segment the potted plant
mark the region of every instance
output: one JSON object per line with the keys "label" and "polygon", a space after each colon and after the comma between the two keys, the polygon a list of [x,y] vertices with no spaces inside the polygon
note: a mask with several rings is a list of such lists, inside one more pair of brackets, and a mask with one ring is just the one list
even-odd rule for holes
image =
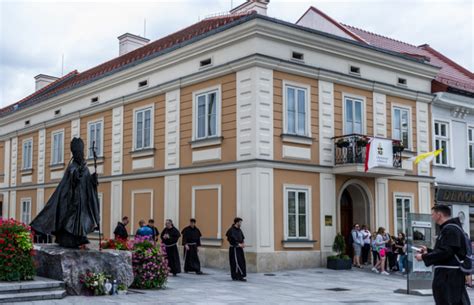
{"label": "potted plant", "polygon": [[127,286],[125,284],[121,283],[118,286],[117,291],[118,295],[126,295],[127,293]]}
{"label": "potted plant", "polygon": [[359,137],[356,142],[357,146],[360,147],[366,147],[368,143],[368,138],[364,137]]}
{"label": "potted plant", "polygon": [[403,152],[405,148],[403,144],[400,142],[394,142],[393,147],[393,153],[399,153]]}
{"label": "potted plant", "polygon": [[336,143],[337,147],[341,148],[346,147],[347,147],[351,144],[350,143],[347,139],[343,138],[340,138]]}
{"label": "potted plant", "polygon": [[343,234],[338,233],[335,238],[332,249],[338,254],[331,256],[327,257],[327,268],[335,270],[347,270],[352,268],[352,265],[350,257],[344,254],[346,246]]}

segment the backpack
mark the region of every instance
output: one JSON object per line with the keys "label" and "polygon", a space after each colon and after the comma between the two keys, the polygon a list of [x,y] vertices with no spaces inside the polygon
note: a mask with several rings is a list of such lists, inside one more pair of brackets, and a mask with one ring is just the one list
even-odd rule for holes
{"label": "backpack", "polygon": [[354,244],[353,236],[352,234],[353,230],[351,230],[349,236],[348,240],[348,244],[352,247],[353,242]]}
{"label": "backpack", "polygon": [[471,241],[468,235],[459,225],[455,224],[447,224],[446,227],[449,226],[455,227],[459,230],[460,230],[464,237],[465,244],[466,250],[466,255],[464,260],[460,260],[458,256],[456,254],[454,255],[456,259],[460,264],[460,270],[466,274],[474,274],[474,257],[472,254],[472,250]]}

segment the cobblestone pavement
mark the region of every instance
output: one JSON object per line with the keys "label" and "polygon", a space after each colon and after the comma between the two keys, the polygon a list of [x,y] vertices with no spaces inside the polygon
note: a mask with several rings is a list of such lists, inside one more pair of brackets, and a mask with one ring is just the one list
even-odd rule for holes
{"label": "cobblestone pavement", "polygon": [[[205,275],[199,276],[192,274],[181,274],[176,277],[170,277],[167,289],[148,291],[140,290],[124,296],[92,297],[67,297],[61,300],[53,301],[41,301],[15,304],[33,304],[37,305],[64,304],[100,304],[104,305],[115,304],[377,304],[434,304],[432,297],[415,296],[393,293],[395,289],[406,287],[406,280],[403,276],[391,275],[387,276],[361,271],[335,271],[322,268],[278,272],[271,274],[249,274],[247,283],[231,281],[228,272],[214,269],[204,269]],[[469,290],[471,301],[474,305],[474,290]],[[342,291],[327,290],[336,288],[349,289]]]}

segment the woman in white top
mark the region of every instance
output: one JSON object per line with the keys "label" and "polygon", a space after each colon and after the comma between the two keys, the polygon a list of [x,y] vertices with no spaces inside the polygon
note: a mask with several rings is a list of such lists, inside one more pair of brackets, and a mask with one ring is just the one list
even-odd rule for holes
{"label": "woman in white top", "polygon": [[352,244],[354,251],[353,264],[355,267],[362,268],[360,261],[361,251],[364,242],[363,239],[362,233],[360,232],[360,228],[359,224],[354,224],[352,232],[351,230],[352,240]]}
{"label": "woman in white top", "polygon": [[362,261],[361,263],[365,265],[368,264],[368,259],[370,250],[371,238],[371,233],[368,229],[366,225],[362,225],[362,228],[360,232],[362,233],[363,242],[362,249],[362,253],[361,257]]}
{"label": "woman in white top", "polygon": [[385,271],[385,266],[386,256],[385,249],[386,245],[390,240],[391,239],[385,240],[384,238],[385,232],[385,228],[381,227],[379,227],[376,238],[375,239],[375,243],[374,243],[376,247],[380,257],[380,259],[377,263],[372,269],[373,272],[379,273],[379,269],[380,269],[380,273],[384,275],[389,275],[389,273]]}

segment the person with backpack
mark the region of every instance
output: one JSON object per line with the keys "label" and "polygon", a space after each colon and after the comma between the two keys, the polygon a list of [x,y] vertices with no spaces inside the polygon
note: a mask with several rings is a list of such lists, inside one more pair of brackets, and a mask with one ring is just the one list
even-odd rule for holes
{"label": "person with backpack", "polygon": [[472,252],[467,245],[466,235],[463,230],[460,222],[458,218],[451,218],[451,209],[448,205],[437,204],[432,209],[431,216],[434,222],[440,226],[440,231],[437,237],[434,249],[427,249],[423,245],[415,256],[416,260],[424,262],[426,266],[434,266],[434,272],[432,286],[434,300],[437,305],[471,304],[465,286],[465,274],[471,271],[472,267],[471,256],[469,252]]}
{"label": "person with backpack", "polygon": [[354,252],[353,261],[353,266],[355,267],[362,268],[360,260],[362,247],[363,247],[364,243],[362,232],[360,232],[360,228],[359,224],[354,224],[353,229],[352,228],[350,239],[352,240],[352,244]]}

